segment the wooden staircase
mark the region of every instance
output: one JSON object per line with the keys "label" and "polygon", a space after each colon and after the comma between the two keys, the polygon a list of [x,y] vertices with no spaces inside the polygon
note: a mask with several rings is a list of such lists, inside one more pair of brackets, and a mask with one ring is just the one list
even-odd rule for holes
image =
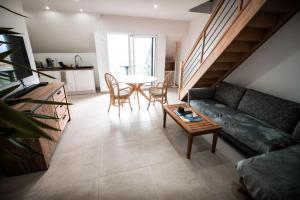
{"label": "wooden staircase", "polygon": [[228,76],[231,73],[259,47],[266,41],[284,24],[295,14],[300,10],[300,1],[294,0],[221,0],[189,54],[186,60],[182,64],[180,70],[180,76],[179,99],[183,99],[187,94],[189,89],[193,87],[213,87]]}

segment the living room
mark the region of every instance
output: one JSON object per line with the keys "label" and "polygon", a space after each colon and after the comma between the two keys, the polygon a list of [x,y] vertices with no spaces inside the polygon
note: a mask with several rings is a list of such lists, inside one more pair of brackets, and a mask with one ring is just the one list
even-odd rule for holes
{"label": "living room", "polygon": [[300,5],[297,1],[229,0],[150,1],[80,0],[1,0],[0,15],[0,60],[0,123],[1,127],[0,152],[0,199],[216,199],[295,199],[299,196],[300,136],[300,83],[299,79],[300,47]]}

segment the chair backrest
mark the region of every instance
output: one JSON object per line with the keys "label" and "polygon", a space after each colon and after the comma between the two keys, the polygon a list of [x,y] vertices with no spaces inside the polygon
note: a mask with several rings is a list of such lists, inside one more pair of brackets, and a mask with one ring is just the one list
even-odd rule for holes
{"label": "chair backrest", "polygon": [[113,100],[116,96],[119,96],[119,86],[118,82],[115,77],[108,73],[105,73],[104,78],[105,76],[105,80],[109,90],[110,96]]}
{"label": "chair backrest", "polygon": [[163,84],[163,94],[166,95],[167,95],[168,86],[171,78],[172,74],[170,71],[165,77]]}

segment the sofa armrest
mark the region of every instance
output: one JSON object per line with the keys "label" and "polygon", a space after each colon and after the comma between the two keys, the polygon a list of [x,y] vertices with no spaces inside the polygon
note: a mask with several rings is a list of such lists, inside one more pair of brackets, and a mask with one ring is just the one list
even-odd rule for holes
{"label": "sofa armrest", "polygon": [[215,88],[212,88],[204,87],[202,88],[193,88],[189,90],[188,95],[188,102],[190,102],[190,100],[208,99],[209,99],[213,98],[215,92]]}

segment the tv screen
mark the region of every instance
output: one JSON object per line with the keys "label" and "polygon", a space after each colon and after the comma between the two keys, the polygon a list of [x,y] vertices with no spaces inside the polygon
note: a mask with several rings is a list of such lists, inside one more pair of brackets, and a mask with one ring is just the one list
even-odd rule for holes
{"label": "tv screen", "polygon": [[28,69],[31,69],[30,63],[29,61],[24,42],[23,37],[19,36],[4,35],[0,35],[0,41],[5,42],[0,45],[0,53],[2,53],[8,50],[13,49],[17,49],[17,51],[9,56],[8,55],[5,59],[14,63],[25,66],[27,68],[23,68],[12,66],[12,65],[0,62],[0,88],[6,85],[17,81],[30,76],[32,75],[32,72]]}

